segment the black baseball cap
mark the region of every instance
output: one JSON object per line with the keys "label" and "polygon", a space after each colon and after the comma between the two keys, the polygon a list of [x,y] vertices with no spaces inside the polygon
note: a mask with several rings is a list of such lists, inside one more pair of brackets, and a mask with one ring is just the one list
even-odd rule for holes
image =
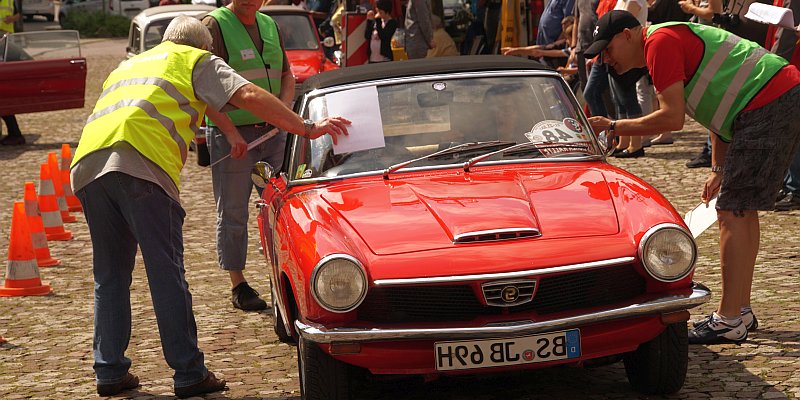
{"label": "black baseball cap", "polygon": [[591,58],[602,52],[607,46],[614,36],[622,32],[626,29],[637,27],[641,25],[634,15],[627,11],[621,10],[613,10],[606,13],[600,18],[594,31],[593,42],[584,51],[585,58]]}

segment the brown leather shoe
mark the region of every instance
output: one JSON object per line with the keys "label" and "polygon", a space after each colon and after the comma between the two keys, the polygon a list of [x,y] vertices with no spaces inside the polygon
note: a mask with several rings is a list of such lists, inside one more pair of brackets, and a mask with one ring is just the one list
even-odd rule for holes
{"label": "brown leather shoe", "polygon": [[112,396],[124,391],[130,390],[135,388],[139,386],[139,379],[137,376],[130,373],[127,374],[120,382],[111,384],[97,384],[97,392],[99,396]]}
{"label": "brown leather shoe", "polygon": [[175,387],[174,390],[176,396],[180,398],[185,398],[213,392],[220,391],[226,388],[226,381],[222,379],[217,379],[213,373],[209,371],[206,379],[198,383],[183,387]]}

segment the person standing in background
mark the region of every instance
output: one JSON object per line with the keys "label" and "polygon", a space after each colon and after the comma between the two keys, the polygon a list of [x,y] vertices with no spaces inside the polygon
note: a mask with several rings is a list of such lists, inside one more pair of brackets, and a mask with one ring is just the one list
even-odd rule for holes
{"label": "person standing in background", "polygon": [[392,9],[392,0],[378,0],[376,3],[376,11],[370,10],[367,14],[367,25],[365,31],[365,39],[369,40],[370,44],[367,48],[369,63],[377,63],[389,61],[393,61],[393,55],[391,41],[394,34],[397,28],[397,22],[391,17]]}
{"label": "person standing in background", "polygon": [[433,35],[433,30],[431,14],[431,6],[429,0],[409,0],[407,4],[405,19],[405,50],[409,59],[413,59],[426,58],[428,50],[435,47]]}
{"label": "person standing in background", "polygon": [[[14,33],[16,28],[16,23],[22,19],[21,9],[16,0],[0,0],[0,38],[10,33]],[[4,115],[2,118],[6,125],[8,132],[8,136],[0,140],[0,144],[5,145],[22,145],[26,143],[24,138],[21,132],[15,115]],[[0,54],[0,58],[2,58],[3,54]],[[7,61],[14,61],[12,60],[4,60]]]}
{"label": "person standing in background", "polygon": [[[247,253],[249,199],[254,186],[250,178],[250,171],[256,162],[263,160],[279,168],[282,164],[287,133],[274,129],[261,118],[243,110],[236,110],[227,114],[244,140],[249,143],[264,136],[272,136],[246,154],[243,160],[227,158],[212,166],[212,182],[217,211],[217,251],[220,268],[229,272],[232,290],[233,307],[248,311],[266,310],[267,304],[248,283],[244,276]],[[295,82],[285,53],[276,22],[270,17],[258,11],[262,4],[260,0],[235,0],[227,6],[216,9],[203,19],[213,38],[213,53],[221,58],[251,82],[279,98],[285,105],[290,106],[293,100]],[[207,140],[212,164],[231,152],[231,146],[223,130],[208,119]]]}

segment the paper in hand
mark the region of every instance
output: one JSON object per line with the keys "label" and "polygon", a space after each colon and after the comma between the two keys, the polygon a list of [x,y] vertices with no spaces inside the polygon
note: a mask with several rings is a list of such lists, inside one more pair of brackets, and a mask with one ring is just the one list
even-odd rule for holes
{"label": "paper in hand", "polygon": [[776,25],[787,29],[796,30],[793,14],[791,9],[761,3],[753,2],[744,17],[753,21],[766,24]]}
{"label": "paper in hand", "polygon": [[684,220],[691,232],[694,238],[696,238],[717,221],[717,212],[715,207],[717,200],[717,196],[716,196],[710,200],[707,206],[703,202],[685,215]]}

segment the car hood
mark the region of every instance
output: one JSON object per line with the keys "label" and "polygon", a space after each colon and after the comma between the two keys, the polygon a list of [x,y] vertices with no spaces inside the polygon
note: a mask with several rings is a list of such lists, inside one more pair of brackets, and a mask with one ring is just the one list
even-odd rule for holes
{"label": "car hood", "polygon": [[302,83],[308,78],[318,73],[322,72],[323,64],[325,59],[324,54],[321,50],[287,50],[286,53],[290,63],[292,73],[296,77],[297,83]]}
{"label": "car hood", "polygon": [[600,170],[561,167],[556,170],[546,169],[449,174],[437,176],[426,175],[399,179],[348,182],[325,189],[322,198],[343,216],[375,254],[386,255],[453,247],[457,237],[473,238],[472,243],[493,242],[492,237],[484,235],[487,231],[530,232],[532,227],[542,235],[537,240],[558,238],[612,235],[619,233],[619,223],[609,187]]}

